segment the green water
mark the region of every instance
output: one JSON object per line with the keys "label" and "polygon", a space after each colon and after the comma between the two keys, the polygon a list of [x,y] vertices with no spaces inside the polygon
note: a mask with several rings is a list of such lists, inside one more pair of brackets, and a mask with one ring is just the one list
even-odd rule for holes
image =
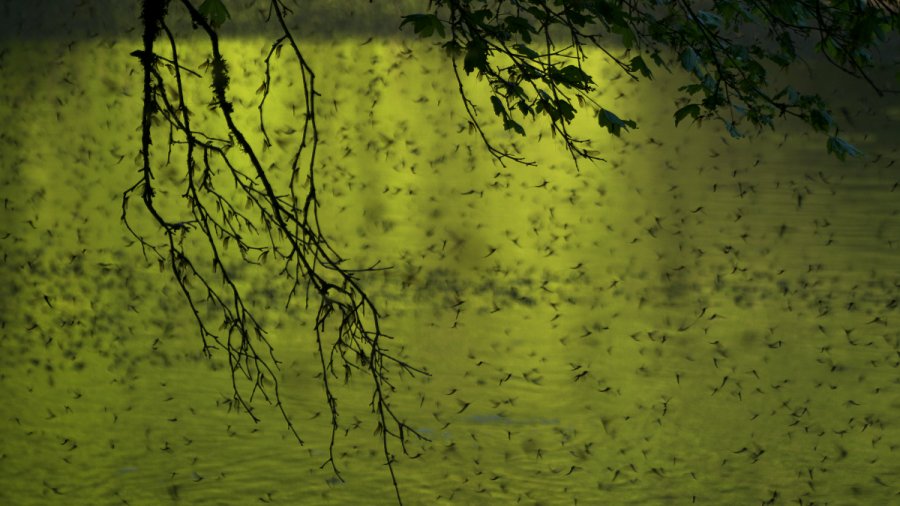
{"label": "green water", "polygon": [[[546,131],[540,143],[511,138],[538,166],[501,168],[463,127],[466,121],[448,68],[436,51],[410,41],[348,39],[307,44],[322,89],[320,194],[324,229],[341,253],[359,267],[378,261],[394,268],[362,277],[381,309],[392,347],[432,376],[400,379],[394,401],[405,420],[432,441],[409,446],[418,459],[398,458],[397,471],[407,504],[757,504],[775,497],[778,504],[892,504],[900,492],[897,296],[900,283],[900,176],[895,145],[900,106],[851,87],[836,93],[856,116],[850,136],[867,155],[841,165],[824,154],[824,140],[787,129],[743,142],[725,140],[713,125],[674,131],[669,78],[641,87],[616,81],[598,95],[641,124],[624,139],[599,138],[607,163],[575,168]],[[277,279],[246,270],[240,280],[259,309],[282,363],[282,394],[306,444],[298,446],[274,410],[259,404],[260,424],[227,409],[232,385],[221,357],[203,358],[194,323],[173,282],[146,261],[120,225],[121,193],[136,178],[140,103],[134,40],[99,37],[77,43],[6,44],[2,82],[3,328],[0,361],[3,415],[0,419],[0,504],[392,504],[394,500],[362,377],[337,390],[343,425],[336,443],[343,484],[322,463],[327,459],[329,426],[311,332],[311,317],[299,307],[284,313]],[[269,42],[245,38],[223,48],[233,67],[237,102],[253,105],[258,84],[248,68]],[[275,125],[297,121],[288,105],[270,112]],[[178,184],[178,164],[158,169],[161,184]],[[197,66],[206,55],[184,49],[185,64]],[[288,152],[273,148],[265,165],[287,158]],[[273,96],[289,105],[291,87]],[[596,58],[597,75],[611,72]],[[241,119],[252,126],[254,106]],[[506,143],[495,124],[487,130]]]}

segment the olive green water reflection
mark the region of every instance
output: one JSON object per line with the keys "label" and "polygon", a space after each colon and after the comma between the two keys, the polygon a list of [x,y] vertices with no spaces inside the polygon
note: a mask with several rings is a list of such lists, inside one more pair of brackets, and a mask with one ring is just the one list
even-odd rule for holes
{"label": "olive green water reflection", "polygon": [[[745,143],[723,142],[713,128],[673,130],[666,82],[636,89],[616,83],[601,96],[629,103],[642,128],[623,140],[603,140],[610,164],[574,169],[551,139],[522,149],[541,163],[537,168],[499,167],[486,157],[476,138],[457,131],[464,120],[446,68],[435,54],[412,43],[346,41],[313,47],[322,90],[322,219],[339,249],[361,266],[378,260],[394,269],[367,277],[368,286],[387,314],[385,325],[412,362],[429,368],[431,378],[400,381],[396,405],[433,442],[409,448],[421,458],[398,460],[402,489],[408,504],[755,504],[775,498],[774,504],[890,504],[900,493],[897,299],[900,193],[891,134],[896,131],[900,105],[846,102],[872,124],[853,139],[874,156],[840,165],[824,155],[824,140],[793,133],[779,150],[782,133]],[[261,425],[226,409],[231,386],[226,368],[201,358],[194,325],[176,289],[128,243],[119,221],[119,195],[136,173],[138,86],[126,45],[95,41],[74,46],[9,47],[2,74],[3,316],[0,504],[392,504],[393,498],[361,381],[338,391],[346,435],[337,442],[346,483],[338,483],[326,468],[328,424],[306,314],[284,314],[271,279],[243,279],[261,308],[283,364],[283,394],[307,444],[298,448],[274,411],[260,407]],[[235,70],[253,60],[268,44],[262,40],[225,48]],[[235,77],[235,93],[251,105],[257,83]],[[340,73],[352,70],[364,73],[349,83]],[[159,174],[177,181],[177,164]],[[292,121],[287,106],[272,121]]]}

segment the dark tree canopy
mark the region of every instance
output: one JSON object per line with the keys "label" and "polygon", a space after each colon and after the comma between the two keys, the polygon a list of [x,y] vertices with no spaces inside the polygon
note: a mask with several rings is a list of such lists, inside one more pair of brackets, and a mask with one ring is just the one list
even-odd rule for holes
{"label": "dark tree canopy", "polygon": [[[428,373],[389,353],[383,343],[390,338],[381,327],[379,310],[358,279],[358,273],[380,267],[351,268],[329,243],[319,221],[316,183],[318,132],[316,74],[285,18],[303,7],[286,0],[257,0],[279,32],[265,56],[258,103],[262,148],[254,147],[234,117],[237,108],[229,89],[230,68],[219,44],[219,28],[229,21],[228,0],[142,0],[143,46],[132,53],[142,67],[141,169],[139,178],[123,197],[123,220],[148,257],[172,274],[196,320],[206,354],[215,350],[228,356],[233,382],[233,406],[255,418],[253,396],[260,395],[277,408],[299,442],[303,442],[281,402],[277,378],[278,361],[262,327],[235,280],[232,259],[257,270],[286,280],[285,309],[302,300],[302,309],[315,308],[315,334],[326,401],[331,414],[331,452],[327,461],[339,475],[333,447],[339,425],[337,400],[329,383],[360,373],[371,383],[371,405],[386,464],[400,503],[400,487],[393,468],[398,447],[406,455],[408,438],[423,437],[405,423],[389,401],[398,375]],[[618,136],[638,126],[618,104],[599,103],[593,93],[601,84],[583,66],[588,49],[601,51],[631,80],[652,79],[655,72],[683,70],[688,79],[677,100],[674,124],[719,119],[734,138],[752,130],[775,127],[779,118],[796,117],[827,138],[827,150],[841,159],[859,152],[844,139],[823,98],[774,81],[773,73],[796,64],[811,47],[845,72],[866,82],[877,95],[895,91],[872,76],[879,46],[897,32],[900,7],[891,1],[623,0],[432,0],[422,13],[409,13],[396,23],[443,46],[454,71],[471,129],[499,161],[532,162],[496,146],[481,127],[479,109],[470,97],[462,73],[479,75],[490,91],[491,108],[506,130],[526,136],[531,121],[546,122],[575,160],[602,160],[587,139],[576,137],[569,129],[577,114],[593,114],[600,128]],[[294,73],[304,108],[287,177],[271,173],[264,161],[269,142],[264,115],[275,65]],[[164,159],[182,157],[185,176],[181,204],[186,211],[177,214],[161,204],[153,171]],[[188,19],[208,44],[210,57],[198,70],[187,69],[179,59],[179,45],[168,18]],[[195,83],[209,88],[209,108],[227,127],[227,139],[195,129],[185,95]],[[156,229],[138,226],[129,203],[137,197]],[[169,145],[161,152],[152,142],[161,132]],[[243,196],[239,204],[222,189]],[[289,63],[277,58],[285,51]]]}
{"label": "dark tree canopy", "polygon": [[[493,110],[507,129],[525,136],[525,118],[546,120],[575,158],[597,159],[599,154],[589,148],[589,140],[574,137],[567,128],[576,115],[586,109],[614,136],[638,124],[608,109],[618,105],[597,103],[590,95],[599,84],[584,69],[585,49],[596,48],[610,58],[631,80],[652,79],[655,71],[680,66],[693,80],[679,89],[684,104],[673,114],[676,125],[688,117],[697,122],[709,119],[721,120],[733,138],[741,137],[746,130],[774,128],[776,120],[789,116],[797,117],[827,137],[827,150],[842,159],[858,151],[839,136],[839,128],[822,97],[772,82],[770,75],[796,64],[809,43],[833,65],[868,84],[877,95],[897,91],[876,82],[870,74],[878,48],[898,26],[900,6],[890,1],[720,1],[494,0],[432,0],[427,13],[406,15],[402,24],[409,25],[418,36],[438,38],[452,59],[462,96],[473,127],[481,132],[473,103],[467,99],[458,68],[461,62],[464,73],[482,75],[491,89]],[[485,144],[497,158],[523,161],[514,154],[495,148],[482,132]],[[678,55],[674,63],[668,55]]]}

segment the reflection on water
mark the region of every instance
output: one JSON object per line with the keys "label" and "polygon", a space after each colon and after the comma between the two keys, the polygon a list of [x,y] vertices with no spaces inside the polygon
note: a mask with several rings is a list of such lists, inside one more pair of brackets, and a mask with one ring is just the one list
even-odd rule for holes
{"label": "reflection on water", "polygon": [[[769,503],[887,504],[897,500],[898,488],[898,250],[899,231],[896,150],[880,133],[897,128],[897,105],[872,115],[865,159],[840,164],[826,157],[823,140],[792,132],[781,148],[782,132],[745,142],[723,141],[713,127],[672,132],[667,94],[649,88],[604,89],[603,99],[627,92],[642,128],[624,140],[603,139],[610,163],[575,169],[549,139],[521,149],[542,163],[536,168],[500,167],[489,160],[471,136],[455,133],[462,117],[441,59],[424,47],[392,69],[402,44],[343,42],[315,52],[337,55],[334,69],[320,61],[321,81],[335,107],[323,118],[323,215],[337,245],[359,266],[379,260],[394,267],[364,279],[385,311],[394,349],[431,371],[430,378],[396,378],[398,410],[431,442],[413,443],[397,465],[408,504],[744,504]],[[309,315],[280,312],[276,279],[245,279],[277,344],[285,400],[307,444],[296,447],[275,411],[260,406],[261,424],[229,410],[230,385],[225,364],[202,359],[192,322],[174,289],[124,241],[116,195],[131,177],[138,102],[126,52],[93,41],[62,58],[59,47],[9,47],[3,79],[4,240],[3,397],[0,504],[250,504],[390,504],[393,498],[362,384],[339,387],[342,429],[336,446],[343,483],[326,468],[329,425],[309,335]],[[354,61],[385,81],[362,91],[344,80]],[[253,58],[261,43],[229,48],[233,63]],[[422,95],[430,100],[413,108],[407,99]]]}

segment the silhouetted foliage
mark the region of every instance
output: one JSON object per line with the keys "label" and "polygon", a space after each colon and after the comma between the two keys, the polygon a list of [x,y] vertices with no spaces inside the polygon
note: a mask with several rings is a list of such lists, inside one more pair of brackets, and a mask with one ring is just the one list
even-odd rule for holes
{"label": "silhouetted foliage", "polygon": [[[803,46],[811,42],[836,67],[867,82],[878,95],[890,91],[877,84],[870,75],[874,50],[898,27],[900,6],[891,1],[792,1],[722,0],[706,2],[645,0],[431,0],[428,13],[407,15],[402,22],[422,37],[436,37],[453,59],[453,66],[472,128],[480,132],[487,147],[496,158],[523,161],[518,155],[497,148],[483,135],[475,106],[467,95],[457,67],[460,59],[465,74],[476,73],[490,87],[492,108],[507,130],[526,135],[522,120],[544,118],[575,159],[596,159],[601,155],[590,149],[589,139],[577,138],[567,128],[581,110],[587,109],[597,117],[599,125],[615,136],[638,125],[609,110],[590,96],[598,84],[584,69],[585,49],[593,47],[603,53],[633,80],[652,79],[654,70],[679,66],[694,80],[680,88],[682,106],[673,114],[676,125],[689,116],[697,123],[707,119],[720,119],[733,137],[741,137],[746,129],[774,128],[777,119],[793,115],[828,137],[827,150],[842,159],[858,151],[839,136],[839,129],[819,94],[802,92],[789,85],[775,87],[769,75],[797,63]],[[668,55],[678,55],[675,63]]]}

